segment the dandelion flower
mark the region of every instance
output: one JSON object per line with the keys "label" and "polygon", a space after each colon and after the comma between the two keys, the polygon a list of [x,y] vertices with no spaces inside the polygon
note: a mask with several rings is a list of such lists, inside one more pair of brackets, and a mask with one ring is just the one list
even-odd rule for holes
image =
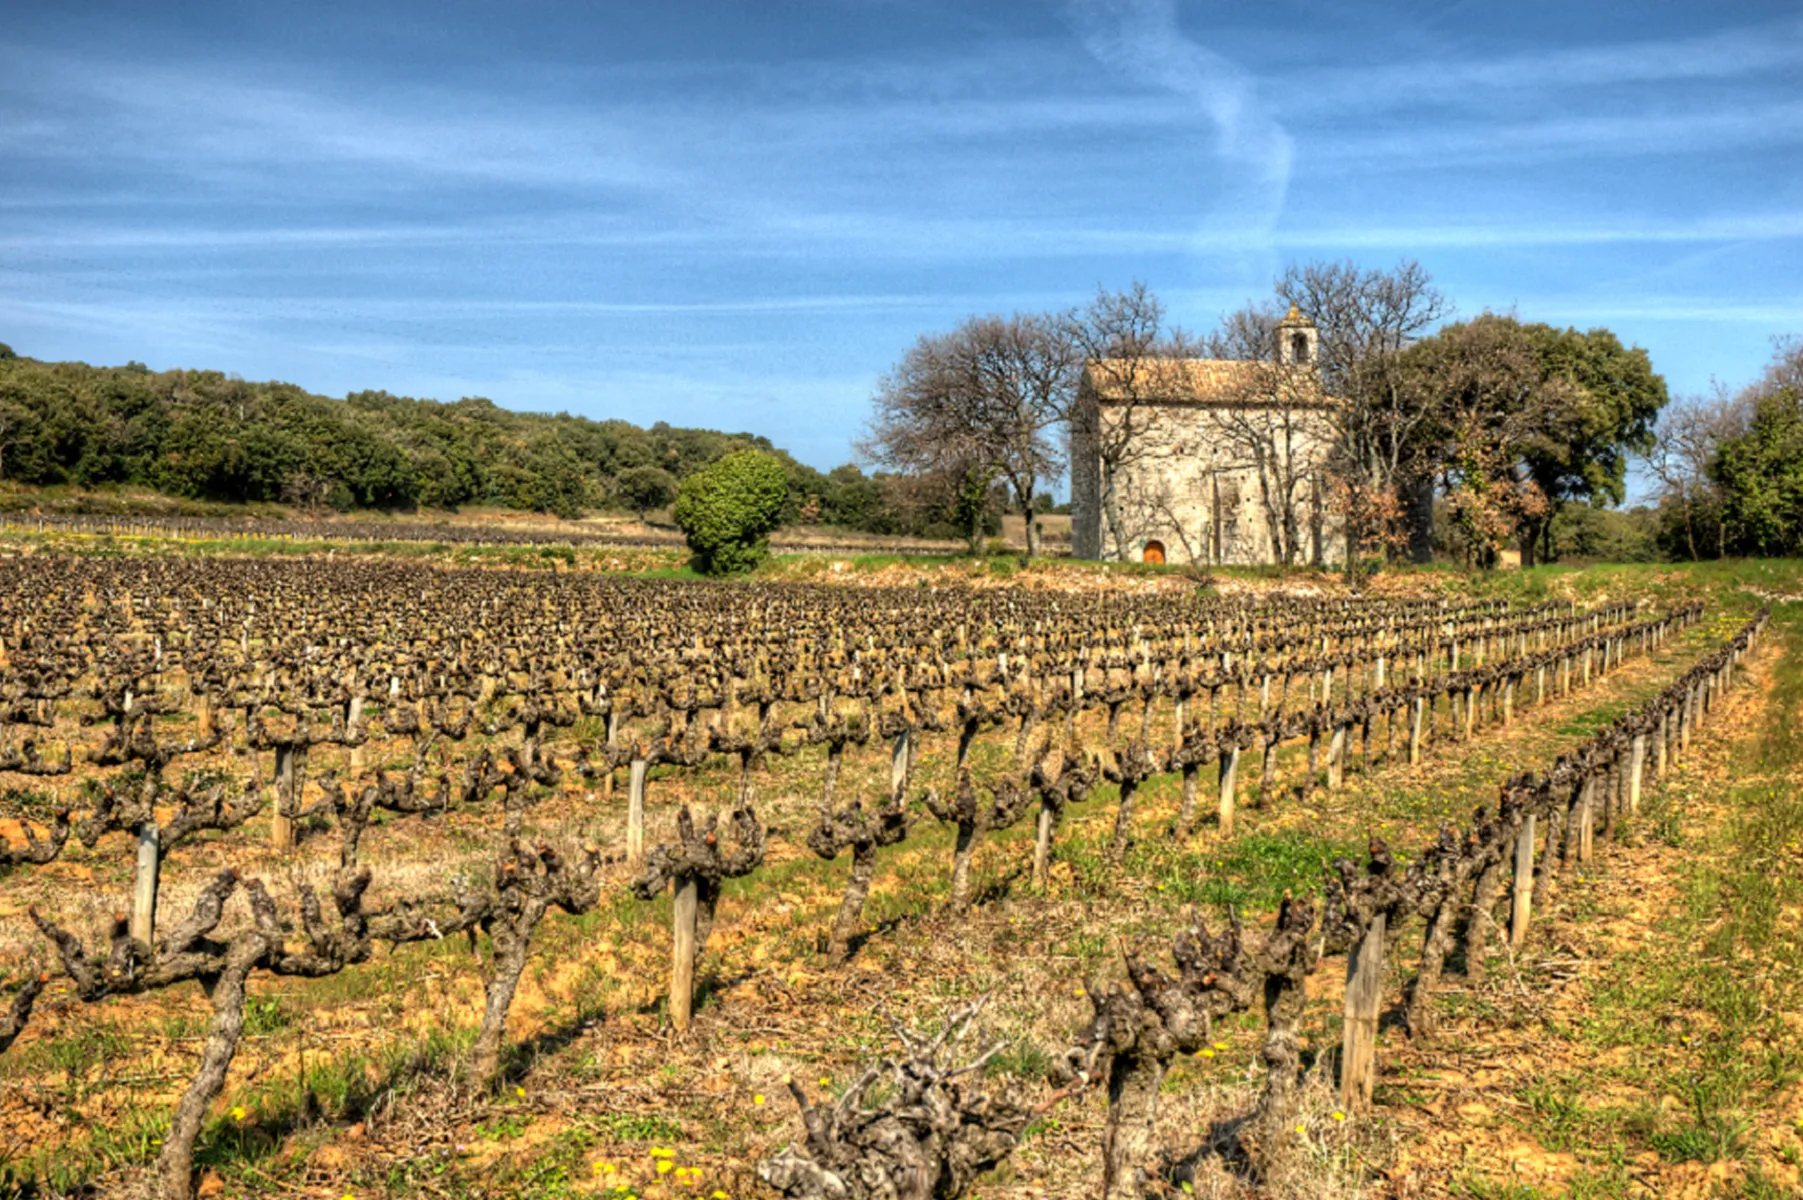
{"label": "dandelion flower", "polygon": [[1335,1110],[1331,1115],[1333,1120],[1338,1121],[1343,1121],[1347,1118],[1344,1112]]}
{"label": "dandelion flower", "polygon": [[1211,1059],[1215,1056],[1215,1051],[1206,1048],[1198,1052],[1199,1057]]}
{"label": "dandelion flower", "polygon": [[242,1106],[236,1106],[231,1109],[229,1114],[234,1121],[241,1122],[245,1120],[247,1115],[246,1109]]}
{"label": "dandelion flower", "polygon": [[752,1102],[754,1106],[762,1106],[765,1102],[765,1096],[760,1093],[753,1095]]}
{"label": "dandelion flower", "polygon": [[526,1092],[523,1086],[516,1086],[515,1091],[516,1098],[524,1099],[526,1095]]}
{"label": "dandelion flower", "polygon": [[1228,1043],[1223,1042],[1216,1042],[1213,1046],[1214,1050],[1223,1051],[1229,1049]]}
{"label": "dandelion flower", "polygon": [[821,1077],[818,1082],[820,1087],[828,1087],[831,1083],[830,1077]]}
{"label": "dandelion flower", "polygon": [[656,1171],[658,1175],[668,1174],[673,1169],[674,1165],[669,1159],[659,1159],[656,1164]]}

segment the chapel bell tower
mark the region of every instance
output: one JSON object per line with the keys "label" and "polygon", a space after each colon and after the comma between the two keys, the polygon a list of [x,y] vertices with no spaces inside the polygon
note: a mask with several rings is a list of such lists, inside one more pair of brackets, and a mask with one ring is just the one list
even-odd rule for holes
{"label": "chapel bell tower", "polygon": [[1292,304],[1287,314],[1276,329],[1278,361],[1285,366],[1305,366],[1318,369],[1318,333],[1315,324],[1302,314],[1296,305]]}

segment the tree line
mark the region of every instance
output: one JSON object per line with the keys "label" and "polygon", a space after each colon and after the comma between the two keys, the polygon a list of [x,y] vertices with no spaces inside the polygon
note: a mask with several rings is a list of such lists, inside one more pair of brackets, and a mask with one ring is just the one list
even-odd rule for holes
{"label": "tree line", "polygon": [[1741,555],[1794,556],[1803,553],[1803,340],[1793,336],[1776,340],[1772,358],[1759,378],[1736,392],[1718,385],[1711,394],[1679,400],[1662,415],[1649,465],[1660,487],[1652,534],[1667,557],[1691,560]]}
{"label": "tree line", "polygon": [[[1282,561],[1301,561],[1305,539],[1292,527],[1302,489],[1320,487],[1343,521],[1347,562],[1434,555],[1436,521],[1474,563],[1491,566],[1511,543],[1530,563],[1553,552],[1552,525],[1562,506],[1620,503],[1630,455],[1649,452],[1668,390],[1643,349],[1625,346],[1609,329],[1564,329],[1492,312],[1454,323],[1452,304],[1418,263],[1407,261],[1385,271],[1340,261],[1294,264],[1275,280],[1273,295],[1222,317],[1216,330],[1200,337],[1171,324],[1161,301],[1143,284],[1099,293],[1089,305],[1057,312],[973,317],[949,331],[922,336],[876,390],[864,452],[873,462],[966,494],[960,512],[974,541],[987,497],[1028,515],[1029,553],[1038,547],[1033,514],[1044,490],[1065,471],[1072,422],[1079,419],[1083,372],[1104,371],[1112,420],[1096,441],[1106,554],[1121,555],[1129,544],[1115,497],[1115,481],[1161,448],[1162,403],[1178,397],[1163,362],[1194,359],[1228,360],[1273,368],[1237,372],[1219,399],[1259,399],[1256,409],[1223,422],[1221,433],[1256,480]],[[1307,387],[1282,367],[1278,330],[1291,310],[1313,324],[1318,340]],[[1317,409],[1327,395],[1322,461],[1299,462],[1293,451],[1297,413]]]}
{"label": "tree line", "polygon": [[480,397],[443,402],[362,390],[337,400],[282,382],[252,382],[207,369],[154,371],[139,362],[117,367],[34,360],[0,344],[0,480],[31,486],[140,487],[199,502],[283,503],[311,510],[402,510],[494,506],[573,517],[592,510],[651,512],[671,505],[683,480],[732,453],[756,449],[779,460],[789,485],[781,524],[824,524],[871,533],[934,537],[950,532],[949,512],[934,493],[894,474],[867,475],[852,463],[824,473],[797,461],[763,436],[608,420],[510,411]]}

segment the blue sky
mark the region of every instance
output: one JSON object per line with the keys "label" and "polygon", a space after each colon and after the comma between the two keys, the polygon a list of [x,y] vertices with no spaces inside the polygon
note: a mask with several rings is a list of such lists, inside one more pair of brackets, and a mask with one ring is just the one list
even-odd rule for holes
{"label": "blue sky", "polygon": [[1465,315],[1511,307],[1525,319],[1609,328],[1647,348],[1678,394],[1755,375],[1774,335],[1803,331],[1803,12],[1794,4],[1162,3],[1152,0],[947,5],[926,0],[708,3],[86,3],[9,5],[0,73],[0,337],[32,357],[215,368],[334,394],[367,387],[446,399],[483,394],[509,407],[760,431],[823,469],[848,459],[875,381],[917,337],[976,313],[1057,308],[1143,278],[1192,331],[1268,290],[1286,261],[1349,257],[1372,267],[1418,257]]}

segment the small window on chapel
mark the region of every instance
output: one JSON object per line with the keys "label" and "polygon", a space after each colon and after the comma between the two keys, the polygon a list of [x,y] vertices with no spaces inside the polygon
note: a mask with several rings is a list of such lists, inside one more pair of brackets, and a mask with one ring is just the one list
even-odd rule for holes
{"label": "small window on chapel", "polygon": [[1299,364],[1309,362],[1310,357],[1308,339],[1306,334],[1299,332],[1292,335],[1292,361]]}

